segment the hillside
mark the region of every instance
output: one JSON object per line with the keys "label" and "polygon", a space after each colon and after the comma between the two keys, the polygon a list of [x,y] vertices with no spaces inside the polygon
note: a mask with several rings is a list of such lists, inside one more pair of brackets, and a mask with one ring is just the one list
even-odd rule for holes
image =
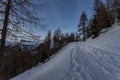
{"label": "hillside", "polygon": [[92,40],[90,39],[85,42],[74,42],[70,43],[63,48],[55,55],[50,58],[50,60],[43,64],[40,64],[25,72],[11,79],[12,80],[120,80],[120,76],[119,78],[120,72],[120,43],[120,26],[116,24],[113,24],[111,28],[107,29],[106,28],[106,32],[102,34],[97,38]]}

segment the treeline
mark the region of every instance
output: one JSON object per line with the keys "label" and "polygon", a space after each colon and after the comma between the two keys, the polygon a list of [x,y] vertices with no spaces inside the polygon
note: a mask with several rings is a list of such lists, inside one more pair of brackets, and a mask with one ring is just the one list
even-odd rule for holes
{"label": "treeline", "polygon": [[84,11],[83,11],[80,17],[80,19],[78,27],[78,39],[81,40],[85,41],[88,37],[96,38],[97,37],[100,35],[102,29],[105,29],[109,27],[116,21],[119,19],[120,19],[120,0],[104,0],[104,2],[101,0],[94,0],[93,12],[94,10],[92,17],[91,17],[89,21],[86,14]]}
{"label": "treeline", "polygon": [[40,45],[37,49],[36,47],[36,51],[39,53],[37,55],[41,56],[41,58],[40,62],[45,62],[46,59],[49,59],[50,56],[54,54],[58,51],[64,46],[68,43],[71,42],[76,41],[76,37],[74,33],[69,33],[71,34],[67,33],[63,34],[60,29],[60,27],[57,28],[59,29],[56,29],[53,35],[53,38],[50,31],[48,31],[48,33],[46,37],[45,38],[44,43],[40,44]]}

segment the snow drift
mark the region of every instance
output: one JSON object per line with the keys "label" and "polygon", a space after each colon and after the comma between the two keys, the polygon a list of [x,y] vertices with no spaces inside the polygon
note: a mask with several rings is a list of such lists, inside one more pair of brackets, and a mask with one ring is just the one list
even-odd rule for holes
{"label": "snow drift", "polygon": [[93,40],[89,40],[85,43],[81,42],[76,42],[70,43],[67,45],[55,55],[47,62],[43,64],[40,64],[25,72],[11,79],[12,80],[120,80],[120,41],[120,26],[116,24],[114,24],[111,28],[107,29],[107,32],[103,34],[102,34],[97,38]]}

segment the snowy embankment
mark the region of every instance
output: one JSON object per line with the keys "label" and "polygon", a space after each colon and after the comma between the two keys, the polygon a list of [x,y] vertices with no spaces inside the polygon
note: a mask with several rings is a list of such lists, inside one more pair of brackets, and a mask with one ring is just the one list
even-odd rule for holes
{"label": "snowy embankment", "polygon": [[25,72],[10,80],[64,80],[64,79],[66,75],[65,76],[66,71],[68,68],[70,64],[71,58],[71,52],[72,52],[71,48],[75,46],[74,45],[73,43],[69,44],[61,50],[51,59],[47,62],[43,64],[38,65],[40,66],[34,67],[32,69]]}
{"label": "snowy embankment", "polygon": [[97,38],[93,40],[88,40],[86,43],[78,42],[71,43],[67,45],[54,56],[54,57],[44,64],[40,64],[39,66],[34,67],[30,70],[28,70],[25,72],[11,79],[12,80],[120,80],[120,41],[120,28],[118,25],[114,24],[111,28],[107,29],[107,32],[103,34],[102,34]]}

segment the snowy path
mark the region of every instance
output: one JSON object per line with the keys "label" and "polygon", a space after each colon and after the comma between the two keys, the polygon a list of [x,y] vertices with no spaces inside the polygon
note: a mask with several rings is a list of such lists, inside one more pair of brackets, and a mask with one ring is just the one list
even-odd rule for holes
{"label": "snowy path", "polygon": [[68,73],[69,73],[66,78],[65,80],[120,80],[120,55],[119,53],[115,53],[108,51],[106,51],[106,50],[94,47],[92,45],[80,44],[78,45],[77,46],[76,50],[74,50],[74,53],[76,53],[72,55],[72,59],[71,66],[69,68]]}
{"label": "snowy path", "polygon": [[42,65],[36,67],[30,70],[29,70],[22,74],[10,80],[120,80],[120,54],[118,53],[111,52],[100,48],[98,47],[93,46],[89,44],[81,43],[77,42],[75,43],[71,43],[66,46],[60,51],[59,50],[58,54],[46,63]]}
{"label": "snowy path", "polygon": [[112,24],[114,25],[110,28],[109,28],[107,32],[101,35],[97,38],[86,41],[86,43],[78,42],[69,43],[68,45],[67,45],[61,50],[50,60],[44,64],[36,66],[29,70],[11,79],[12,80],[120,80],[120,26],[115,24]]}

